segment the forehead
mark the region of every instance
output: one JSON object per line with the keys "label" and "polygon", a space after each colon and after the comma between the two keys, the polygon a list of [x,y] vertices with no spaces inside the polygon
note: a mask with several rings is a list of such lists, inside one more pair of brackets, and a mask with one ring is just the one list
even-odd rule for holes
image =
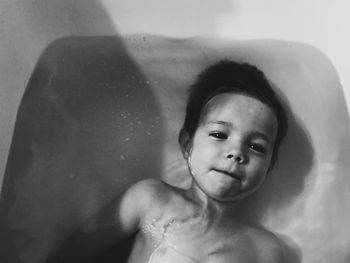
{"label": "forehead", "polygon": [[262,129],[269,133],[276,134],[277,130],[277,120],[276,116],[269,106],[263,103],[259,100],[250,96],[243,94],[224,93],[215,96],[207,103],[204,109],[202,119],[202,123],[221,121],[227,122],[232,124],[254,128]]}

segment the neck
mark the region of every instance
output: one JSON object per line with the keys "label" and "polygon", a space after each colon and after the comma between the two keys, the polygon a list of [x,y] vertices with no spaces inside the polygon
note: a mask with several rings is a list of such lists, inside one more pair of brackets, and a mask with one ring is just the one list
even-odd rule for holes
{"label": "neck", "polygon": [[224,202],[218,201],[210,197],[204,192],[201,189],[193,180],[191,186],[189,189],[189,196],[192,200],[198,207],[201,214],[205,214],[211,222],[213,220],[217,221],[228,217],[232,218],[235,213],[237,206],[236,202]]}
{"label": "neck", "polygon": [[198,206],[199,212],[202,216],[207,217],[208,220],[212,222],[216,221],[221,220],[228,217],[232,218],[235,213],[237,206],[236,202],[221,202],[212,198],[203,191],[195,181],[193,178],[194,174],[191,165],[191,151],[187,159],[187,163],[188,169],[192,179],[191,185],[188,191],[189,197],[194,203]]}

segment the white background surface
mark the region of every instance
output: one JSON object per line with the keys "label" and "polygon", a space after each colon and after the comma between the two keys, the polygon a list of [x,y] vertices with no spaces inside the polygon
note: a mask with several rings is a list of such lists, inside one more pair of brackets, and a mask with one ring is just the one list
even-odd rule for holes
{"label": "white background surface", "polygon": [[346,32],[346,28],[350,23],[350,18],[348,14],[350,9],[350,3],[345,0],[297,0],[293,1],[281,0],[223,0],[219,1],[205,0],[191,0],[165,1],[160,0],[142,1],[132,0],[128,1],[114,0],[102,0],[119,32],[126,33],[146,32],[177,37],[188,37],[202,34],[233,39],[246,39],[267,38],[303,42],[311,45],[323,51],[334,64],[338,71],[343,83],[348,105],[350,104],[350,77],[348,73],[350,69],[350,35]]}

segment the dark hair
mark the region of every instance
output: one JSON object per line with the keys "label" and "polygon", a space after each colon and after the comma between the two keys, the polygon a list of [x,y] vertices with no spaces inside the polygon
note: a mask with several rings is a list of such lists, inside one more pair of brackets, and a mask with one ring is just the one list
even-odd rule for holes
{"label": "dark hair", "polygon": [[272,155],[271,168],[276,160],[278,150],[282,140],[286,135],[288,128],[287,114],[279,99],[266,78],[263,72],[256,67],[245,63],[239,63],[232,61],[224,60],[210,66],[200,73],[196,81],[191,87],[186,109],[185,120],[179,136],[179,142],[184,133],[187,133],[190,139],[192,139],[200,123],[203,110],[210,99],[219,94],[226,93],[238,93],[247,95],[257,99],[272,109],[277,119],[278,129]]}

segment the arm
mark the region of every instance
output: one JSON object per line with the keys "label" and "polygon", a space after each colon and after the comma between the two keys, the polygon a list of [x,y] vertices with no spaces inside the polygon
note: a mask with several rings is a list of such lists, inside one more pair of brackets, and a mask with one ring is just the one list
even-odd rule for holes
{"label": "arm", "polygon": [[[152,180],[144,180],[134,185],[127,190],[124,195],[111,201],[107,206],[91,217],[63,243],[63,245],[45,262],[50,263],[91,262],[92,258],[99,256],[102,252],[115,245],[120,241],[134,234],[138,230],[139,222],[145,212],[144,209],[149,201],[150,191],[150,186]],[[118,250],[117,246],[115,249]]]}

